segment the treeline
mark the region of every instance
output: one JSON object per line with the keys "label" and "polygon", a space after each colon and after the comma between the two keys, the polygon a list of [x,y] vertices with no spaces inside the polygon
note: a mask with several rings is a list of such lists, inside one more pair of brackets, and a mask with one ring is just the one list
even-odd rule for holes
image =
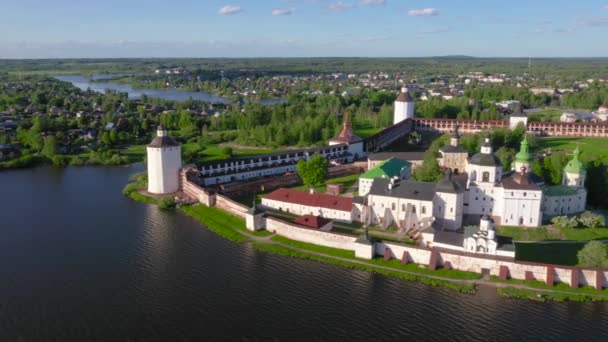
{"label": "treeline", "polygon": [[534,58],[530,69],[527,58],[476,58],[465,56],[450,56],[443,57],[399,58],[172,58],[120,59],[69,59],[35,60],[0,60],[0,71],[13,72],[46,71],[90,74],[99,73],[122,74],[148,73],[158,68],[184,68],[194,71],[198,70],[215,72],[224,71],[254,71],[266,73],[361,72],[379,71],[400,73],[418,76],[456,75],[474,71],[489,73],[504,73],[512,75],[530,74],[538,79],[570,81],[608,76],[606,65],[607,58]]}

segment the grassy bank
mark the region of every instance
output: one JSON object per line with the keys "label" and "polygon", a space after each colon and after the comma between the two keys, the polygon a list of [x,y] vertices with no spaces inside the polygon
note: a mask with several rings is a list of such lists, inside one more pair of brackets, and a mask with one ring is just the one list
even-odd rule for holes
{"label": "grassy bank", "polygon": [[[541,281],[529,281],[514,279],[502,280],[495,276],[491,276],[491,281],[514,285],[498,289],[497,291],[500,296],[511,298],[526,299],[542,301],[608,301],[608,289],[604,289],[599,291],[594,288],[589,286],[585,286],[577,288],[571,288],[568,284],[561,283],[550,286]],[[527,288],[520,288],[524,286]]]}
{"label": "grassy bank", "polygon": [[254,244],[256,249],[263,251],[294,257],[325,262],[353,269],[368,271],[410,281],[416,281],[433,286],[440,286],[461,292],[472,293],[475,291],[474,285],[429,278],[422,275],[418,275],[403,273],[396,270],[392,270],[384,268],[376,267],[370,264],[365,264],[355,263],[354,261],[342,260],[332,258],[298,251],[282,245],[268,244],[256,242]]}
{"label": "grassy bank", "polygon": [[215,208],[207,207],[203,205],[195,205],[191,206],[185,206],[180,208],[182,211],[195,218],[209,229],[221,236],[232,241],[239,242],[246,241],[247,237],[236,230],[245,230],[245,224],[244,220],[228,214],[219,209]]}

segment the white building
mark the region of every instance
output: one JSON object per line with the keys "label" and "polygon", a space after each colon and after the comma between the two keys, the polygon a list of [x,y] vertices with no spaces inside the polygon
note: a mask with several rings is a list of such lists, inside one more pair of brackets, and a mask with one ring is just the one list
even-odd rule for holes
{"label": "white building", "polygon": [[413,97],[411,96],[407,87],[402,87],[401,92],[397,98],[394,103],[394,119],[393,124],[396,124],[406,119],[410,118],[414,118],[415,103]]}
{"label": "white building", "polygon": [[181,160],[181,149],[180,145],[167,135],[166,129],[161,125],[157,128],[157,135],[147,147],[148,192],[154,194],[168,194],[176,192],[179,187],[179,171],[182,165]]}

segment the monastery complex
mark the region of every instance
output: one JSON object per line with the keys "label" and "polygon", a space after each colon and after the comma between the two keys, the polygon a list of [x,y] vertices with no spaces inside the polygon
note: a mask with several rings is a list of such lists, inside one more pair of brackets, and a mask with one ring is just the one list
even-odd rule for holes
{"label": "monastery complex", "polygon": [[[158,135],[148,147],[149,192],[157,194],[173,193],[178,190],[206,205],[219,207],[245,219],[248,230],[265,229],[292,239],[333,247],[354,250],[357,257],[372,258],[375,254],[388,255],[419,263],[460,269],[522,279],[548,279],[548,274],[558,272],[548,266],[527,266],[515,261],[515,248],[510,240],[496,235],[495,225],[519,226],[534,229],[556,216],[577,214],[585,210],[587,195],[584,185],[586,174],[577,149],[565,168],[562,184],[554,186],[544,184],[542,178],[531,172],[531,165],[534,158],[526,138],[521,141],[520,149],[506,173],[487,137],[477,153],[470,155],[460,145],[460,135],[498,127],[513,128],[524,124],[532,134],[541,126],[532,127],[525,115],[514,115],[507,121],[476,121],[414,118],[414,100],[404,88],[395,102],[394,125],[364,140],[353,133],[350,124],[346,119],[340,133],[328,141],[328,146],[209,162],[198,168],[181,165],[179,146],[159,126]],[[332,170],[355,166],[367,169],[358,179],[358,193],[347,197],[334,193],[307,192],[281,187],[281,179],[289,179],[295,171],[298,160],[307,160],[316,153],[329,159]],[[450,143],[439,150],[438,163],[444,171],[444,177],[437,183],[412,181],[412,171],[422,160],[421,153],[376,152],[414,130],[450,133]],[[256,179],[270,180],[279,185],[267,188],[260,204],[247,208],[231,200],[222,193],[232,183],[246,182]],[[396,235],[412,237],[417,245],[408,247],[371,239],[367,233],[368,226],[383,230],[391,229]],[[363,227],[366,233],[356,238],[333,232],[332,227],[345,224]],[[608,134],[608,126],[594,127],[575,125],[565,129],[577,134]],[[587,283],[603,287],[606,279],[589,276]],[[557,135],[564,127],[552,129],[544,128],[546,135]],[[576,286],[587,277],[577,275]],[[567,282],[574,286],[574,277]],[[295,218],[286,221],[284,215]]]}

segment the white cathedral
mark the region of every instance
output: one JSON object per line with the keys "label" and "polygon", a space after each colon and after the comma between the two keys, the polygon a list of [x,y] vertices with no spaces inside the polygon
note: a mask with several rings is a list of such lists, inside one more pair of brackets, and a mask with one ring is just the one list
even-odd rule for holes
{"label": "white cathedral", "polygon": [[529,151],[528,140],[524,139],[509,172],[503,173],[503,167],[500,161],[493,153],[492,145],[487,137],[479,152],[468,159],[465,150],[459,146],[459,139],[457,133],[452,138],[450,144],[440,150],[441,154],[440,165],[447,170],[445,178],[437,183],[393,180],[389,179],[375,179],[367,198],[368,211],[367,224],[373,225],[394,226],[404,229],[418,229],[423,230],[431,226],[440,231],[461,231],[463,227],[463,217],[476,218],[476,225],[481,217],[489,217],[495,224],[511,226],[536,227],[543,225],[543,220],[554,216],[575,214],[585,210],[587,194],[584,185],[586,174],[577,149],[565,168],[562,185],[546,186],[540,177],[531,172],[532,156]]}

